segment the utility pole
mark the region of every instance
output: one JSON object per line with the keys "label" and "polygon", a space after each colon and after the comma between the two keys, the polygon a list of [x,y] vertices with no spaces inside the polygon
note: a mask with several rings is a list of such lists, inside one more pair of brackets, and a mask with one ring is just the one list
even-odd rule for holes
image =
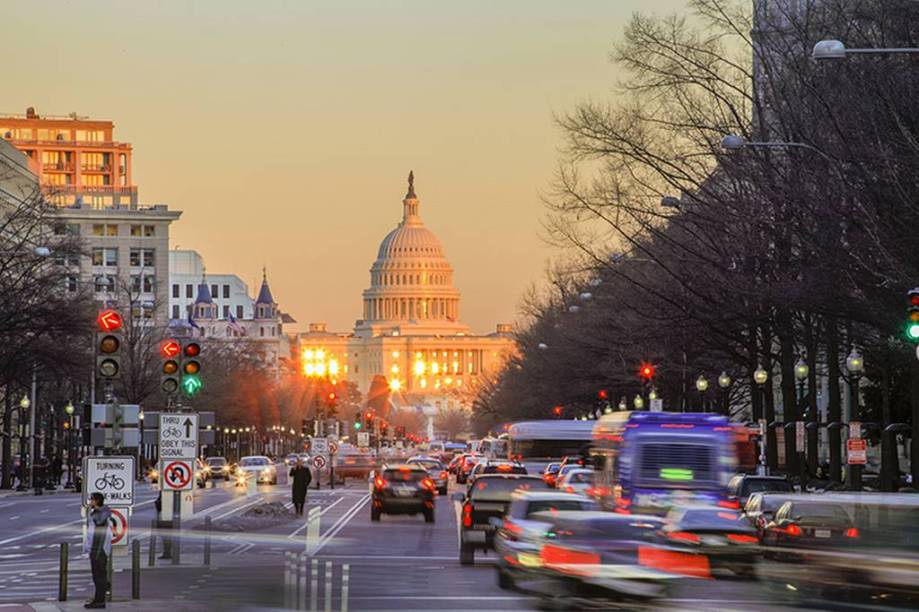
{"label": "utility pole", "polygon": [[37,381],[37,364],[33,362],[32,374],[30,412],[29,447],[29,485],[34,488],[35,486],[34,476],[35,456],[35,441],[36,407]]}

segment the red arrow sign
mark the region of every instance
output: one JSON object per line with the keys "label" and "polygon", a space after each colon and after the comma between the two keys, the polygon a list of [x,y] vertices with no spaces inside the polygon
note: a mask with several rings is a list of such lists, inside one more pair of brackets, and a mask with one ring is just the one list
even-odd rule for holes
{"label": "red arrow sign", "polygon": [[119,330],[123,325],[123,320],[119,312],[113,309],[108,309],[101,311],[97,317],[96,322],[100,330],[106,332],[111,332]]}
{"label": "red arrow sign", "polygon": [[160,347],[160,352],[163,357],[170,358],[178,356],[181,349],[180,343],[176,340],[172,339],[168,339],[161,342]]}

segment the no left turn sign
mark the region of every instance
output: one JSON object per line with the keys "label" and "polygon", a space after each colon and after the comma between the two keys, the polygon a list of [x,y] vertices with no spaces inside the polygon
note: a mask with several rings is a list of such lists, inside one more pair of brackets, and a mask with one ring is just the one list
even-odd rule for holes
{"label": "no left turn sign", "polygon": [[317,469],[323,469],[326,465],[326,458],[322,455],[317,455],[312,458],[313,467]]}

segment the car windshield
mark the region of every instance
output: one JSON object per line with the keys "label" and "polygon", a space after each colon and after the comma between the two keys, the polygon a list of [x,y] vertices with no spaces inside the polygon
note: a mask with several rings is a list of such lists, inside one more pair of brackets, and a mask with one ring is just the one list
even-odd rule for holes
{"label": "car windshield", "polygon": [[598,505],[593,501],[585,499],[585,500],[566,499],[564,500],[537,500],[531,501],[527,507],[526,516],[528,517],[539,512],[550,512],[552,513],[568,511],[576,511],[593,510],[598,509]]}
{"label": "car windshield", "polygon": [[414,465],[419,465],[430,471],[442,470],[444,468],[440,462],[433,460],[414,460],[410,462]]}
{"label": "car windshield", "polygon": [[426,472],[421,470],[403,469],[392,469],[384,471],[383,478],[391,482],[419,482],[428,476]]}
{"label": "car windshield", "polygon": [[239,466],[243,467],[264,466],[270,465],[267,458],[261,457],[245,457],[240,460]]}
{"label": "car windshield", "polygon": [[224,458],[207,458],[206,461],[207,465],[213,466],[218,465],[223,465],[227,463],[226,459]]}
{"label": "car windshield", "polygon": [[569,475],[568,482],[570,484],[587,484],[592,483],[593,477],[593,472],[576,472]]}
{"label": "car windshield", "polygon": [[794,520],[803,524],[823,526],[843,526],[851,523],[851,519],[842,506],[833,504],[809,503],[793,504],[790,515]]}
{"label": "car windshield", "polygon": [[473,499],[486,499],[490,498],[505,499],[509,499],[511,495],[514,491],[542,490],[552,490],[552,487],[539,478],[517,478],[489,477],[485,476],[476,480],[471,493]]}
{"label": "car windshield", "polygon": [[773,479],[748,479],[744,481],[741,490],[745,496],[757,492],[791,492],[794,490],[792,484],[785,480]]}
{"label": "car windshield", "polygon": [[751,528],[748,522],[743,519],[743,515],[736,511],[716,509],[702,509],[698,510],[686,510],[678,520],[675,528],[682,529],[692,529],[737,530],[747,530]]}

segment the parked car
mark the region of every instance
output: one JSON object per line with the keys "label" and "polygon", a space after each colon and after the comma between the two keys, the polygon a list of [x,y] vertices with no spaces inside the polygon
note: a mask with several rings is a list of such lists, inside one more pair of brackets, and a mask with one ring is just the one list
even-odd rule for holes
{"label": "parked car", "polygon": [[662,533],[671,545],[704,559],[713,575],[729,572],[736,576],[746,578],[755,578],[757,563],[761,555],[760,540],[756,530],[739,511],[712,506],[675,507],[667,516],[666,524],[662,529]]}
{"label": "parked car", "polygon": [[473,565],[476,550],[488,551],[494,549],[494,538],[497,527],[490,519],[495,518],[500,519],[506,512],[510,504],[513,493],[519,490],[528,491],[552,490],[539,476],[505,474],[488,474],[479,477],[466,494],[458,493],[454,494],[454,501],[461,502],[460,546],[459,559],[462,565]]}
{"label": "parked car", "polygon": [[435,485],[428,472],[422,466],[415,464],[384,466],[374,478],[371,498],[371,521],[378,522],[382,514],[423,514],[426,522],[430,523],[435,521],[434,508]]}
{"label": "parked car", "polygon": [[519,577],[527,577],[540,568],[539,553],[544,534],[552,523],[544,515],[541,520],[533,517],[540,513],[552,513],[600,509],[597,503],[586,497],[558,491],[534,491],[516,492],[512,494],[510,504],[506,513],[502,518],[492,520],[497,528],[494,541],[495,550],[497,557],[496,569],[498,586],[503,589],[513,588],[515,579]]}
{"label": "parked car", "polygon": [[265,482],[273,485],[278,483],[278,476],[276,467],[267,456],[247,456],[241,458],[237,467],[237,475],[241,475],[247,478],[255,478],[257,483]]}

